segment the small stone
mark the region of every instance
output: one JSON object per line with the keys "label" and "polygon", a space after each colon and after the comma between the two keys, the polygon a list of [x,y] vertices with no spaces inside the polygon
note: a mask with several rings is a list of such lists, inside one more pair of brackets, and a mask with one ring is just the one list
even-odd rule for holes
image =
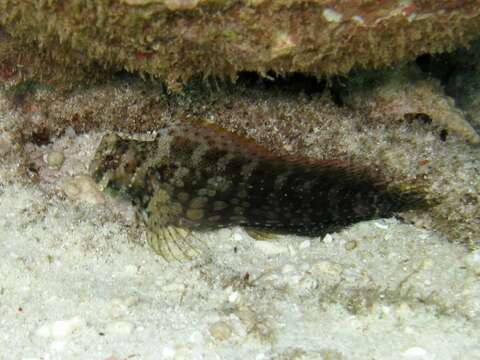
{"label": "small stone", "polygon": [[243,236],[237,232],[235,232],[233,236],[233,238],[235,241],[239,241],[243,240]]}
{"label": "small stone", "polygon": [[51,331],[50,326],[46,325],[41,325],[35,332],[35,334],[40,337],[46,338],[51,336]]}
{"label": "small stone", "polygon": [[121,299],[115,298],[111,300],[111,305],[110,314],[112,318],[118,318],[126,313],[127,309],[127,307]]}
{"label": "small stone", "polygon": [[224,341],[230,338],[232,334],[232,329],[229,323],[228,323],[224,321],[217,321],[211,325],[209,331],[212,337],[219,341]]}
{"label": "small stone", "polygon": [[126,336],[132,333],[135,327],[134,324],[131,323],[127,321],[118,320],[120,321],[115,321],[108,324],[106,328],[106,332],[113,335],[124,336]]}
{"label": "small stone", "polygon": [[402,354],[404,358],[409,359],[425,359],[428,353],[426,350],[420,347],[412,347],[408,349]]}
{"label": "small stone", "polygon": [[256,248],[260,250],[264,253],[268,255],[274,255],[281,254],[287,252],[288,249],[280,244],[269,241],[257,241],[254,243]]}
{"label": "small stone", "polygon": [[296,46],[296,44],[294,36],[284,31],[277,31],[273,36],[273,43],[271,49],[271,57],[274,58],[280,57],[289,54]]}
{"label": "small stone", "polygon": [[357,16],[353,16],[352,19],[356,24],[363,26],[365,26],[365,22],[363,18],[361,16],[355,15]]}
{"label": "small stone", "polygon": [[411,308],[408,304],[403,302],[397,307],[396,312],[397,317],[402,319],[406,319],[410,317],[412,313],[412,309]]}
{"label": "small stone", "polygon": [[67,181],[64,185],[64,191],[67,196],[74,200],[78,200],[92,204],[97,204],[102,203],[105,201],[104,197],[102,193],[97,187],[95,183],[91,177],[84,175],[79,175]]}
{"label": "small stone", "polygon": [[424,260],[423,260],[421,265],[421,269],[424,270],[430,270],[435,265],[435,261],[433,259],[429,258],[428,258]]}
{"label": "small stone", "polygon": [[336,276],[340,275],[343,269],[341,265],[333,263],[329,261],[324,260],[320,260],[312,266],[311,271],[312,274],[321,276],[324,275],[331,275]]}
{"label": "small stone", "polygon": [[50,345],[50,349],[57,352],[60,352],[64,350],[66,346],[66,341],[62,340],[54,340]]}
{"label": "small stone", "polygon": [[296,269],[295,268],[294,266],[290,264],[287,264],[283,266],[281,271],[283,271],[281,272],[285,274],[288,273],[292,272]]}
{"label": "small stone", "polygon": [[376,226],[378,228],[385,230],[386,230],[390,227],[386,224],[385,224],[378,222],[374,222],[374,226]]}
{"label": "small stone", "polygon": [[312,245],[311,244],[310,240],[306,240],[301,243],[300,242],[299,249],[303,250],[308,248]]}
{"label": "small stone", "polygon": [[330,8],[325,8],[327,9],[324,9],[322,14],[325,19],[329,22],[333,22],[338,23],[342,21],[343,15],[335,10]]}
{"label": "small stone", "polygon": [[84,320],[77,316],[67,320],[62,320],[56,321],[52,324],[51,331],[51,335],[55,338],[63,338],[67,337],[80,328],[85,324]]}
{"label": "small stone", "polygon": [[332,243],[333,239],[332,235],[330,234],[326,234],[323,239],[323,242],[326,244]]}
{"label": "small stone", "polygon": [[240,296],[239,292],[235,291],[233,292],[228,296],[228,300],[230,303],[234,303],[238,301],[240,297]]}
{"label": "small stone", "polygon": [[128,297],[124,300],[124,304],[128,307],[130,307],[138,304],[139,300],[139,298],[137,296],[133,295]]}
{"label": "small stone", "polygon": [[51,151],[47,154],[46,161],[49,167],[53,169],[60,169],[65,159],[63,152],[52,150],[54,151]]}
{"label": "small stone", "polygon": [[348,241],[345,245],[345,250],[350,251],[354,249],[358,246],[358,244],[356,240],[350,240],[352,241]]}
{"label": "small stone", "polygon": [[164,292],[173,292],[182,293],[184,292],[186,287],[185,284],[182,283],[178,283],[174,282],[166,285],[162,288]]}
{"label": "small stone", "polygon": [[255,325],[257,321],[257,317],[255,312],[250,308],[246,306],[242,306],[237,309],[234,313],[240,320],[245,327],[246,327],[247,331],[250,331]]}
{"label": "small stone", "polygon": [[[164,0],[164,4],[168,9],[172,11],[185,10],[189,10],[194,9],[197,5],[199,1],[200,0]],[[144,1],[148,1],[152,2],[154,0],[142,0]],[[128,0],[131,1],[133,0]],[[135,0],[138,1],[140,0]]]}
{"label": "small stone", "polygon": [[318,287],[318,280],[311,276],[305,276],[300,280],[299,287],[302,292],[306,294],[309,293],[314,290]]}
{"label": "small stone", "polygon": [[173,358],[175,355],[175,349],[169,346],[165,346],[162,350],[162,356],[165,358]]}

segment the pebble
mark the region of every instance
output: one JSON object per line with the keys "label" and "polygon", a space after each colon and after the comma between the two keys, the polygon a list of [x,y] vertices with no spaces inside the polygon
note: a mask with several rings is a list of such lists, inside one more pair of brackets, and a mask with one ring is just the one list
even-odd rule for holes
{"label": "pebble", "polygon": [[323,242],[326,244],[332,243],[333,239],[332,235],[330,234],[326,234],[323,239]]}
{"label": "pebble", "polygon": [[260,250],[264,253],[268,255],[274,255],[281,254],[287,252],[288,249],[284,246],[280,244],[272,242],[273,241],[255,241],[255,247]]}
{"label": "pebble", "polygon": [[230,338],[232,334],[232,329],[229,323],[224,321],[217,321],[210,326],[209,331],[212,337],[219,341],[224,341]]}
{"label": "pebble", "polygon": [[108,334],[121,336],[125,336],[131,334],[133,331],[135,327],[133,323],[127,321],[121,320],[117,320],[119,321],[114,321],[108,324],[105,330]]}
{"label": "pebble", "polygon": [[343,269],[341,265],[325,260],[321,260],[317,262],[311,267],[311,270],[312,274],[317,275],[322,275],[326,274],[331,275],[336,275],[334,276],[340,275]]}
{"label": "pebble", "polygon": [[409,318],[412,314],[412,310],[410,306],[406,303],[402,302],[396,309],[396,314],[398,318],[405,319]]}
{"label": "pebble", "polygon": [[342,21],[343,15],[340,13],[331,8],[328,8],[324,9],[322,14],[326,21],[331,22],[338,23]]}
{"label": "pebble", "polygon": [[240,295],[238,291],[236,291],[232,292],[228,297],[228,301],[231,303],[234,303],[238,301],[240,299]]}
{"label": "pebble", "polygon": [[302,292],[306,294],[309,293],[314,290],[318,287],[318,281],[314,278],[311,276],[305,276],[300,280],[299,287]]}
{"label": "pebble", "polygon": [[300,242],[299,249],[303,250],[308,248],[312,245],[311,244],[310,240],[306,240],[301,243]]}
{"label": "pebble", "polygon": [[72,318],[65,320],[60,320],[56,321],[51,324],[47,324],[43,325],[36,330],[36,335],[42,337],[53,337],[59,339],[65,338],[71,335],[75,331],[85,326],[85,322],[80,316],[76,316]]}
{"label": "pebble", "polygon": [[243,240],[243,236],[240,233],[236,232],[233,234],[233,238],[235,241],[239,241]]}
{"label": "pebble", "polygon": [[235,310],[234,313],[240,320],[247,330],[248,331],[249,331],[254,327],[257,322],[257,317],[255,312],[250,308],[246,306],[242,306]]}
{"label": "pebble", "polygon": [[104,197],[102,193],[97,187],[95,183],[92,178],[86,175],[79,175],[65,182],[64,187],[64,191],[67,196],[72,199],[93,204],[97,204],[102,203],[105,201]]}
{"label": "pebble", "polygon": [[173,292],[182,293],[185,291],[186,287],[186,285],[182,283],[178,283],[174,282],[163,286],[163,291],[168,292]]}
{"label": "pebble", "polygon": [[113,318],[117,318],[124,315],[128,312],[128,307],[135,304],[139,301],[138,300],[137,298],[132,296],[132,297],[125,299],[125,300],[117,298],[112,298],[110,306],[111,306],[110,313],[110,314]]}
{"label": "pebble", "polygon": [[402,354],[404,358],[409,359],[425,359],[428,353],[426,350],[420,347],[412,347],[408,349]]}
{"label": "pebble", "polygon": [[374,226],[376,226],[378,228],[385,230],[386,230],[390,227],[386,224],[385,224],[378,222],[374,222]]}
{"label": "pebble", "polygon": [[175,355],[175,349],[169,346],[164,346],[162,350],[162,356],[165,358],[173,358]]}
{"label": "pebble", "polygon": [[296,269],[295,268],[292,264],[287,264],[282,267],[281,272],[285,274],[288,273],[292,272]]}
{"label": "pebble", "polygon": [[345,245],[345,250],[350,251],[354,249],[358,246],[358,244],[356,240],[350,240],[352,241],[348,241]]}
{"label": "pebble", "polygon": [[64,350],[66,346],[66,342],[62,340],[54,340],[50,345],[50,349],[57,352],[60,352]]}
{"label": "pebble", "polygon": [[46,158],[46,162],[50,168],[55,169],[60,169],[64,162],[65,158],[64,153],[60,151],[57,151],[53,150],[48,153]]}

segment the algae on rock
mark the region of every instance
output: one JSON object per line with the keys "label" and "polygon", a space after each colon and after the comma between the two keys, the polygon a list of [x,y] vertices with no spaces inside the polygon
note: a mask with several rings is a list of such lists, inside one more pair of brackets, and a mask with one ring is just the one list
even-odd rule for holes
{"label": "algae on rock", "polygon": [[[122,1],[100,0],[91,1],[65,0],[42,1],[38,0],[5,0],[0,3],[0,25],[17,40],[20,54],[35,47],[41,49],[45,71],[62,75],[65,83],[77,79],[83,68],[84,80],[96,74],[97,65],[116,70],[122,69],[156,77],[168,83],[172,89],[195,77],[205,78],[211,75],[223,78],[235,78],[240,71],[253,71],[265,75],[270,71],[279,74],[300,72],[318,77],[347,72],[354,67],[375,67],[413,59],[420,54],[447,51],[466,44],[480,36],[480,0],[453,0],[449,2],[432,0],[389,1],[353,0],[334,2],[323,0],[242,1],[238,0],[126,0]],[[0,64],[6,55],[0,55]],[[71,68],[76,70],[70,75]]]}

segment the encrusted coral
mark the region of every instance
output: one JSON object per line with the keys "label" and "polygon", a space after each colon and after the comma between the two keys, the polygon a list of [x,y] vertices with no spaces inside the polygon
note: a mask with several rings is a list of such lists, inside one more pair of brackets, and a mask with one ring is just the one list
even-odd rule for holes
{"label": "encrusted coral", "polygon": [[389,72],[385,78],[376,80],[380,83],[372,87],[364,85],[349,90],[349,94],[344,100],[350,106],[358,110],[364,111],[373,119],[381,121],[411,120],[417,118],[422,118],[430,120],[441,129],[446,129],[464,138],[472,144],[480,144],[480,136],[465,118],[465,114],[456,106],[454,99],[445,94],[439,80],[425,77],[418,70],[410,68]]}
{"label": "encrusted coral", "polygon": [[[136,71],[163,79],[173,88],[194,77],[219,76],[223,78],[235,78],[239,71],[254,71],[265,75],[269,70],[279,74],[299,72],[320,76],[348,72],[353,66],[374,67],[412,59],[421,54],[447,51],[466,44],[480,35],[480,0],[452,0],[448,1],[426,0],[388,1],[356,0],[337,1],[323,0],[283,0],[279,1],[225,0],[126,0],[113,2],[108,0],[83,1],[77,0],[8,0],[0,2],[0,24],[17,40],[18,52],[22,53],[35,47],[40,48],[45,69],[49,73],[59,72],[67,84],[71,79],[69,69],[75,69],[74,76],[84,67],[84,79],[94,75],[96,64],[109,68]],[[3,51],[0,55],[0,64],[9,56]]]}

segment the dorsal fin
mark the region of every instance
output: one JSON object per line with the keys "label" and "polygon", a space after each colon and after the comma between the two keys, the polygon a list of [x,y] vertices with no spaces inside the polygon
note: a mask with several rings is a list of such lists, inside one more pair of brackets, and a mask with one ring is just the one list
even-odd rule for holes
{"label": "dorsal fin", "polygon": [[217,148],[241,153],[250,157],[276,161],[280,161],[288,163],[292,166],[305,166],[325,170],[332,169],[344,171],[346,176],[355,176],[359,178],[365,178],[378,184],[385,183],[385,178],[377,171],[371,167],[354,163],[348,160],[343,160],[339,158],[327,159],[318,159],[296,154],[290,154],[281,149],[275,149],[275,152],[260,144],[254,140],[245,136],[236,134],[216,124],[203,121],[192,121],[190,122],[181,122],[177,128],[186,136],[197,140],[200,138]]}

